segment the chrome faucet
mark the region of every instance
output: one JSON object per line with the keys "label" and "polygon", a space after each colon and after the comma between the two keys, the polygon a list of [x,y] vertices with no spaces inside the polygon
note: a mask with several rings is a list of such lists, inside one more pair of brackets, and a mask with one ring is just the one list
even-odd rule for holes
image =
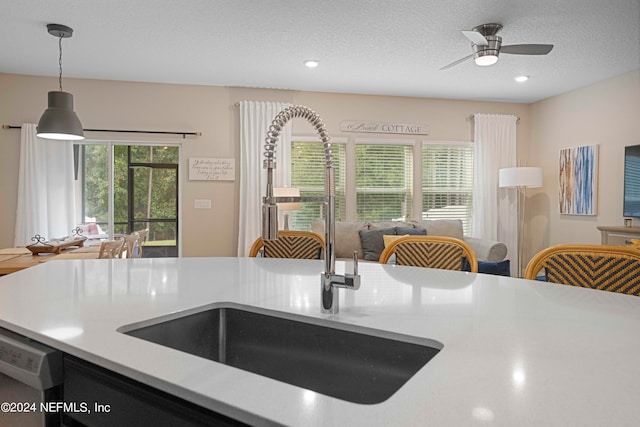
{"label": "chrome faucet", "polygon": [[306,119],[315,129],[324,146],[325,162],[325,177],[324,182],[325,194],[321,201],[325,202],[325,219],[324,242],[325,271],[321,276],[321,313],[337,314],[339,310],[339,299],[338,288],[344,288],[356,290],[360,288],[360,277],[357,270],[357,252],[353,252],[354,268],[353,274],[339,275],[335,273],[335,179],[330,139],[323,121],[317,113],[304,106],[291,106],[279,112],[274,119],[267,133],[263,165],[267,172],[267,182],[266,195],[263,199],[262,214],[262,239],[266,241],[278,240],[278,216],[277,203],[307,201],[317,201],[317,199],[302,197],[275,197],[273,193],[273,171],[276,167],[275,156],[276,144],[279,136],[288,121],[298,117]]}

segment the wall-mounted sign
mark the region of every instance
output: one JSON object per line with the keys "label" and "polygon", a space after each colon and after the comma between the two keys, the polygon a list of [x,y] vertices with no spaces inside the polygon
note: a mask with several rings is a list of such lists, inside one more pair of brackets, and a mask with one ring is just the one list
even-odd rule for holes
{"label": "wall-mounted sign", "polygon": [[235,181],[235,158],[189,158],[189,180],[222,181]]}
{"label": "wall-mounted sign", "polygon": [[427,126],[418,124],[411,124],[387,122],[350,121],[342,121],[340,124],[341,131],[346,132],[359,132],[368,133],[391,134],[427,135],[429,134]]}

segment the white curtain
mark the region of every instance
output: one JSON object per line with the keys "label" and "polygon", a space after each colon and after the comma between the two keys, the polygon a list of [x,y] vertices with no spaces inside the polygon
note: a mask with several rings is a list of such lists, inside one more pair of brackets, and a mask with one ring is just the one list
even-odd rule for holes
{"label": "white curtain", "polygon": [[474,114],[474,173],[472,229],[475,237],[495,240],[505,243],[508,249],[508,257],[511,261],[511,269],[512,275],[516,274],[518,254],[517,233],[518,227],[517,196],[516,189],[498,188],[499,168],[516,167],[516,127],[517,117],[512,115],[484,114]]}
{"label": "white curtain", "polygon": [[73,228],[77,225],[75,209],[73,146],[72,141],[58,141],[41,139],[36,136],[36,125],[28,123],[22,125],[20,154],[18,194],[14,240],[14,246],[24,246],[32,243],[31,238],[37,234],[48,239],[67,236],[71,234]]}
{"label": "white curtain", "polygon": [[[287,103],[269,102],[241,101],[239,106],[240,110],[240,182],[238,256],[247,256],[252,244],[261,233],[261,219],[262,199],[265,195],[266,187],[266,171],[263,167],[265,138],[270,125],[278,112],[292,105]],[[276,168],[274,172],[274,187],[290,186],[291,132],[290,121],[283,130],[278,140],[276,150]]]}

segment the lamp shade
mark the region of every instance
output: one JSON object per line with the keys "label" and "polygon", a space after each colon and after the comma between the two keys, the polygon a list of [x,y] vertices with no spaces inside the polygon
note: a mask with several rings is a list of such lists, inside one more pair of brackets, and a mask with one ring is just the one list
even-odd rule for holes
{"label": "lamp shade", "polygon": [[499,170],[499,187],[529,187],[531,188],[542,187],[543,183],[542,174],[542,169],[539,167],[514,167],[512,168],[503,168]]}
{"label": "lamp shade", "polygon": [[48,107],[41,117],[37,127],[37,136],[42,138],[60,140],[80,140],[84,139],[83,129],[79,119],[73,110],[73,94],[61,91],[50,91],[48,94]]}
{"label": "lamp shade", "polygon": [[[296,198],[300,198],[300,191],[298,188],[286,187],[274,187],[273,192],[274,197],[278,198],[279,197]],[[290,211],[297,210],[301,209],[301,202],[284,202],[282,203],[277,203],[278,208],[284,211]]]}

